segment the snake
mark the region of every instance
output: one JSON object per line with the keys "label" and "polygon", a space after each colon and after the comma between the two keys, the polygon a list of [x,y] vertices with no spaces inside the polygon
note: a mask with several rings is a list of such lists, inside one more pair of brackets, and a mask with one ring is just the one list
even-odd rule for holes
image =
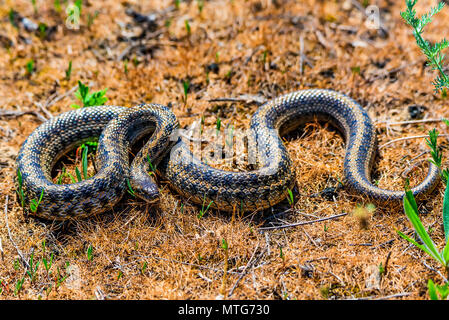
{"label": "snake", "polygon": [[[41,218],[53,220],[63,220],[86,217],[112,209],[128,190],[148,203],[157,203],[161,196],[156,180],[165,180],[170,188],[193,203],[228,212],[236,210],[259,211],[274,206],[288,197],[295,185],[296,173],[292,160],[281,138],[305,123],[315,120],[328,122],[340,132],[345,142],[345,152],[343,166],[343,185],[354,192],[379,201],[402,200],[406,192],[382,189],[371,181],[371,175],[377,152],[377,138],[374,125],[367,112],[360,104],[345,94],[329,89],[304,89],[279,96],[261,105],[251,117],[248,138],[248,152],[255,154],[256,166],[249,171],[228,171],[212,167],[195,156],[190,149],[188,144],[179,134],[179,124],[172,110],[165,106],[157,104],[141,104],[133,107],[107,106],[87,107],[69,111],[49,119],[34,130],[21,146],[16,162],[17,173],[15,183],[21,204],[28,213]],[[92,177],[75,183],[61,184],[53,182],[52,171],[58,160],[79,145],[94,137],[98,139],[98,143],[95,162],[96,172]],[[430,162],[427,176],[410,191],[416,196],[430,193],[439,182],[439,169]],[[130,162],[129,149],[138,141],[144,138],[148,140]],[[28,208],[34,200],[35,207],[32,213]]]}

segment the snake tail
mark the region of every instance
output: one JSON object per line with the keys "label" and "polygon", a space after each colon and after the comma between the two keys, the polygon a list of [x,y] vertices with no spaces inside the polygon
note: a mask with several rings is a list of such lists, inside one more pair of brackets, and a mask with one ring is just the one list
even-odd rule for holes
{"label": "snake tail", "polygon": [[[355,193],[365,195],[375,200],[388,201],[400,200],[405,195],[404,191],[384,190],[371,183],[371,172],[377,148],[375,128],[368,114],[356,101],[341,93],[332,90],[312,89],[290,93],[271,100],[260,107],[252,117],[250,125],[249,146],[256,152],[258,166],[257,170],[246,172],[231,172],[213,168],[194,156],[184,142],[179,143],[172,149],[171,158],[163,160],[161,172],[175,190],[194,202],[204,206],[210,205],[221,210],[230,211],[243,208],[247,211],[266,209],[284,200],[295,183],[295,172],[292,167],[292,161],[280,137],[282,135],[313,119],[322,119],[330,122],[340,130],[346,142],[346,149],[344,163],[344,184]],[[418,186],[411,189],[415,196],[429,192],[437,185],[439,178],[438,168],[430,163],[428,175]]]}

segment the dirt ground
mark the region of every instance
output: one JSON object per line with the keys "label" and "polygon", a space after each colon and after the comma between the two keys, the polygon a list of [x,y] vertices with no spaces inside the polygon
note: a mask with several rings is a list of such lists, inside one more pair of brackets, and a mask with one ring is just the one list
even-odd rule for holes
{"label": "dirt ground", "polygon": [[[427,279],[442,283],[442,269],[424,254],[397,235],[396,229],[412,235],[412,228],[400,204],[377,204],[374,212],[364,209],[369,200],[338,187],[343,174],[344,140],[330,126],[312,123],[285,140],[296,167],[298,192],[293,211],[286,201],[270,210],[231,215],[209,209],[203,217],[197,217],[200,209],[172,191],[164,181],[159,181],[162,197],[159,206],[150,207],[127,195],[113,211],[84,220],[56,223],[25,216],[17,202],[13,182],[17,153],[24,140],[45,119],[71,109],[70,104],[79,103],[74,94],[79,79],[95,91],[107,88],[107,104],[132,106],[145,101],[170,105],[183,128],[203,118],[205,128],[215,128],[219,118],[223,127],[247,128],[250,118],[261,102],[287,92],[310,88],[331,88],[349,95],[365,107],[376,124],[380,148],[374,179],[383,188],[402,190],[407,172],[413,186],[425,177],[429,155],[424,138],[396,139],[424,135],[435,126],[442,134],[448,130],[441,122],[426,121],[410,123],[405,121],[440,119],[448,113],[447,99],[434,91],[431,82],[434,76],[399,13],[405,9],[404,1],[249,0],[181,1],[177,7],[176,1],[83,1],[79,29],[70,29],[74,21],[67,21],[67,2],[61,1],[60,11],[53,1],[0,0],[0,288],[0,299],[391,299],[428,299]],[[418,203],[423,222],[440,248],[445,244],[442,223],[442,195],[444,190],[441,184],[434,192]],[[426,38],[436,42],[448,31],[449,12],[446,8],[425,31]],[[364,9],[368,4],[380,8],[381,28],[372,29]],[[418,11],[423,14],[435,1],[419,0]],[[310,222],[296,227],[260,229],[297,222]],[[48,27],[35,30],[23,17],[38,25],[43,22]],[[187,80],[190,84],[186,103],[183,85]],[[71,60],[73,69],[68,80],[65,73]],[[227,250],[222,247],[224,239],[228,245]]]}

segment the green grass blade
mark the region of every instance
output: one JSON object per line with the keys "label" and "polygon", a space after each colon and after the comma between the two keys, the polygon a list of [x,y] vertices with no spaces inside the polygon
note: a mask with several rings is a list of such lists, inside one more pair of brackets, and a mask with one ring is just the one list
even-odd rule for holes
{"label": "green grass blade", "polygon": [[22,187],[23,183],[22,175],[20,169],[17,169],[18,185],[18,192],[20,200],[21,206],[23,209],[24,205],[24,201],[25,199],[23,189]]}
{"label": "green grass blade", "polygon": [[445,284],[440,286],[438,284],[437,286],[437,290],[439,293],[441,297],[441,300],[447,300],[447,298],[449,294],[449,283],[446,282]]}
{"label": "green grass blade", "polygon": [[30,209],[34,214],[37,210],[37,205],[35,199],[32,199],[30,203]]}
{"label": "green grass blade", "polygon": [[84,179],[88,179],[87,170],[88,162],[87,158],[88,152],[88,148],[86,145],[83,149],[82,156],[82,166]]}
{"label": "green grass blade", "polygon": [[44,189],[42,189],[41,192],[38,202],[38,206],[41,202],[44,194]]}
{"label": "green grass blade", "polygon": [[21,173],[20,169],[17,169],[17,174],[19,186],[22,186],[23,182],[22,174]]}
{"label": "green grass blade", "polygon": [[443,223],[445,235],[446,242],[448,242],[449,238],[449,187],[446,187],[444,195],[443,206]]}
{"label": "green grass blade", "polygon": [[76,176],[78,180],[78,182],[81,182],[82,180],[81,174],[78,168],[79,167],[75,167],[75,170]]}
{"label": "green grass blade", "polygon": [[413,239],[409,237],[400,231],[398,230],[397,232],[401,237],[414,245],[422,250],[428,254],[436,260],[441,262],[441,259],[439,255],[437,256],[436,256],[425,246],[418,243]]}
{"label": "green grass blade", "polygon": [[135,197],[135,192],[132,187],[128,178],[126,180],[128,188],[127,190],[128,192],[129,193],[133,196]]}
{"label": "green grass blade", "polygon": [[449,265],[449,241],[447,241],[445,246],[441,254],[441,255],[445,262],[445,265]]}
{"label": "green grass blade", "polygon": [[429,295],[431,300],[439,300],[436,292],[436,288],[434,283],[430,278],[428,281],[428,287]]}
{"label": "green grass blade", "polygon": [[62,184],[63,174],[60,174],[57,180],[56,184]]}
{"label": "green grass blade", "polygon": [[[439,261],[444,264],[442,260],[441,256],[435,245],[428,234],[425,228],[422,224],[418,216],[417,210],[415,210],[413,205],[408,201],[408,197],[404,197],[404,209],[406,214],[413,226],[418,235],[424,244],[432,254],[433,257]],[[416,206],[416,201],[415,204]]]}
{"label": "green grass blade", "polygon": [[68,172],[67,173],[67,174],[71,180],[72,183],[76,183],[76,180],[74,176]]}
{"label": "green grass blade", "polygon": [[416,201],[411,190],[410,191],[409,181],[407,180],[405,188],[405,193],[406,197],[404,198],[404,202],[407,198],[407,200],[410,204],[416,215],[419,215],[419,213]]}

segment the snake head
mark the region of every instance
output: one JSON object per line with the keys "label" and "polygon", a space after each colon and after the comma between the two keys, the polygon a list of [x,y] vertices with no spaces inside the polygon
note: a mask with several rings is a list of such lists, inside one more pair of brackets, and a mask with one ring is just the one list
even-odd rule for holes
{"label": "snake head", "polygon": [[158,188],[151,174],[144,174],[136,176],[131,174],[130,181],[131,187],[135,195],[139,198],[149,203],[154,203],[158,201],[160,196]]}

